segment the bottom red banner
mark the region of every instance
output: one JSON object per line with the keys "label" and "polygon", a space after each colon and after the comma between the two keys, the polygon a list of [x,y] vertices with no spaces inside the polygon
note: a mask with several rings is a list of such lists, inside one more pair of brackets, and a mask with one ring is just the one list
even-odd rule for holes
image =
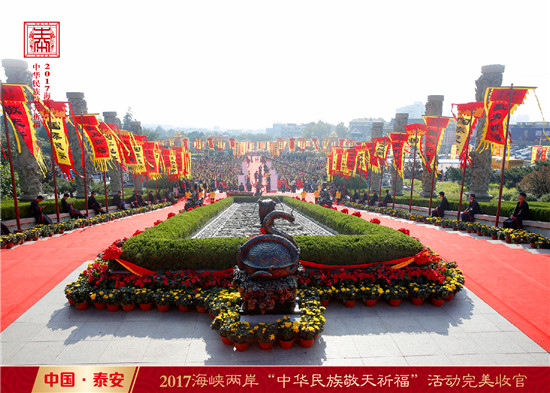
{"label": "bottom red banner", "polygon": [[454,367],[352,367],[326,366],[320,367],[302,366],[226,366],[183,367],[71,366],[41,367],[1,367],[1,393],[56,393],[61,392],[96,393],[109,392],[113,393],[200,392],[251,392],[369,392],[398,392],[402,391],[417,392],[547,392],[550,381],[549,367],[486,367],[482,366]]}

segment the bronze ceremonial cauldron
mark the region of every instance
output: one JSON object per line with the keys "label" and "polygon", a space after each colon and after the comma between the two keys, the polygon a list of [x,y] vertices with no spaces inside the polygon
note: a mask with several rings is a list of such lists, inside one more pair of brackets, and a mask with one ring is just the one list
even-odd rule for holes
{"label": "bronze ceremonial cauldron", "polygon": [[251,279],[270,280],[281,278],[295,273],[299,266],[299,249],[292,237],[281,232],[273,228],[273,221],[277,218],[284,218],[291,222],[294,222],[294,217],[286,212],[278,211],[273,211],[263,218],[262,225],[265,229],[267,233],[253,237],[240,247],[237,259],[237,264],[239,268],[249,274]]}

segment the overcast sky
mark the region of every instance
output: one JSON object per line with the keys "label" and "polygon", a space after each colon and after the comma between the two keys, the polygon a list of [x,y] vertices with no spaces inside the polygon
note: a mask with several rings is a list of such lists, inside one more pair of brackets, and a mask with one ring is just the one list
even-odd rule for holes
{"label": "overcast sky", "polygon": [[[504,85],[535,86],[544,112],[550,119],[550,56],[549,1],[464,0],[458,1],[299,1],[230,1],[97,1],[47,1],[3,2],[0,11],[3,17],[0,26],[0,58],[23,58],[23,21],[61,21],[61,58],[51,60],[53,99],[64,100],[66,91],[84,91],[90,114],[116,110],[121,119],[129,106],[135,118],[143,123],[155,123],[185,127],[262,129],[278,122],[300,123],[321,120],[335,124],[361,117],[382,117],[389,122],[397,108],[419,101],[425,103],[429,94],[445,95],[444,114],[450,115],[451,104],[474,101],[475,80],[480,76],[482,64],[505,64]],[[515,114],[534,122],[543,120],[535,98],[531,95]],[[30,67],[35,59],[28,59]],[[0,78],[6,81],[2,70]]]}

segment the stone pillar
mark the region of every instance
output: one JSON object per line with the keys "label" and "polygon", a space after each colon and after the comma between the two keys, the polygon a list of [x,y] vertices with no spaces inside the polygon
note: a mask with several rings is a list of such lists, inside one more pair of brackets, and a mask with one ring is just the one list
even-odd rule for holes
{"label": "stone pillar", "polygon": [[[21,189],[20,195],[18,195],[19,199],[23,201],[27,201],[35,199],[37,195],[42,193],[42,182],[44,178],[42,173],[34,157],[19,135],[21,142],[21,154],[17,150],[14,134],[10,132],[10,138],[14,171],[19,174],[19,185]],[[28,69],[28,65],[26,61],[15,59],[3,59],[2,62],[7,78],[6,83],[13,84],[22,84],[27,85],[32,88],[32,74]],[[5,125],[2,123],[2,131]],[[16,132],[14,129],[10,131]],[[48,164],[46,159],[46,166]]]}
{"label": "stone pillar", "polygon": [[[427,116],[442,116],[442,111],[444,96],[442,95],[430,95],[427,102],[425,106],[426,109],[425,114]],[[432,174],[424,164],[422,164],[423,169],[422,178],[422,191],[419,195],[424,198],[429,198],[431,190],[432,184]],[[434,191],[433,196],[437,196],[436,189],[436,183],[438,182],[434,178]],[[435,161],[437,167],[438,164],[438,157],[436,154]]]}
{"label": "stone pillar", "polygon": [[[141,122],[139,121],[133,121],[131,122],[130,123],[130,131],[135,134],[138,135],[142,135],[142,131]],[[137,192],[143,192],[143,183],[138,179],[140,178],[135,177],[135,184]]]}
{"label": "stone pillar", "polygon": [[[109,169],[108,174],[109,172],[110,184],[110,195],[113,196],[117,194],[117,192],[122,190],[121,178],[120,173],[120,164],[115,164],[113,168]],[[120,129],[121,123],[117,116],[117,111],[111,111],[109,112],[103,112],[103,116],[105,123],[117,125]]]}
{"label": "stone pillar", "polygon": [[[396,186],[395,191],[395,195],[401,196],[405,194],[403,194],[403,179],[397,173],[397,172],[392,164],[390,169],[391,177],[391,183],[392,195],[393,191],[394,183]],[[393,133],[407,133],[403,126],[408,124],[408,113],[396,113],[394,124]],[[395,182],[397,176],[397,184]]]}
{"label": "stone pillar", "polygon": [[[80,143],[74,130],[69,130],[69,141],[74,163],[74,167],[81,176],[75,176],[77,195],[78,198],[85,198],[84,177],[84,170],[81,164],[82,162],[82,151],[80,145]],[[88,114],[87,104],[83,92],[67,92],[66,96],[72,106],[74,115],[78,118],[79,114]],[[83,144],[85,143],[89,148],[86,153],[86,159],[85,163],[86,167],[86,176],[89,195],[93,184],[93,179],[92,174],[95,170],[92,161],[88,152],[91,151],[91,147],[87,139],[84,135],[81,135]]]}
{"label": "stone pillar", "polygon": [[[488,192],[491,175],[491,161],[492,157],[491,152],[488,148],[482,152],[476,151],[481,142],[481,138],[486,120],[485,114],[477,123],[475,146],[470,155],[472,162],[471,169],[472,173],[471,175],[470,192],[475,193],[477,201],[490,201],[493,197]],[[505,65],[486,65],[481,68],[482,75],[475,81],[476,87],[475,98],[477,102],[483,102],[485,93],[487,87],[497,87],[502,85],[503,73],[505,69]]]}
{"label": "stone pillar", "polygon": [[[371,132],[371,141],[374,141],[375,139],[383,136],[383,130],[384,122],[373,122]],[[376,172],[373,170],[369,170],[369,176],[371,176],[371,195],[374,189],[378,194],[380,183],[380,178],[381,172]]]}

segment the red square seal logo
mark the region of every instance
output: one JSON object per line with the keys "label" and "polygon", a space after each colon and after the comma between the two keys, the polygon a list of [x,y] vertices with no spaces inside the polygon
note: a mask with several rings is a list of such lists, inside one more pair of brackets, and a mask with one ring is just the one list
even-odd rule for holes
{"label": "red square seal logo", "polygon": [[60,22],[24,22],[24,58],[60,58]]}

